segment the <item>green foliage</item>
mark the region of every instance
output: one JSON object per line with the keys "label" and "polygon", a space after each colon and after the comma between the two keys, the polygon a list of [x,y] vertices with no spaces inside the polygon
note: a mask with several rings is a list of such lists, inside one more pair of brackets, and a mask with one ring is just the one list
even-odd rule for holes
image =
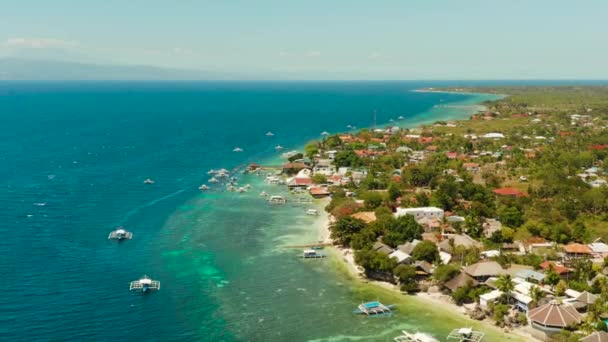
{"label": "green foliage", "polygon": [[502,298],[501,298],[503,302],[506,302],[510,294],[514,289],[515,285],[510,275],[508,274],[501,274],[496,281],[496,285],[497,289],[503,292]]}
{"label": "green foliage", "polygon": [[402,194],[398,184],[393,182],[391,182],[388,187],[388,191],[389,199],[394,202],[395,201],[402,195],[400,194]]}
{"label": "green foliage", "polygon": [[325,175],[321,174],[316,174],[312,176],[312,181],[317,184],[323,184],[327,183],[327,179]]}
{"label": "green foliage", "polygon": [[305,150],[305,154],[308,158],[312,158],[314,155],[319,153],[318,143],[314,141],[312,141],[307,144],[304,149]]}
{"label": "green foliage", "polygon": [[439,252],[436,245],[432,242],[428,241],[422,241],[417,244],[414,248],[412,252],[412,257],[416,260],[422,261],[426,261],[430,263],[436,263],[439,259]]}
{"label": "green foliage", "polygon": [[330,226],[331,237],[337,242],[345,246],[349,246],[352,238],[355,234],[359,232],[366,226],[364,222],[358,219],[348,216],[347,216],[340,219],[336,222]]}
{"label": "green foliage", "polygon": [[386,244],[394,248],[401,244],[414,239],[420,239],[423,232],[423,228],[416,222],[413,216],[409,215],[405,215],[397,218],[391,221],[387,232],[383,239]]}
{"label": "green foliage", "polygon": [[547,271],[545,280],[544,280],[547,284],[552,286],[552,287],[558,284],[561,278],[560,277],[558,273],[551,268]]}
{"label": "green foliage", "polygon": [[357,167],[362,165],[361,159],[357,156],[355,152],[351,150],[346,150],[344,151],[339,151],[336,155],[334,161],[337,167]]}
{"label": "green foliage", "polygon": [[501,303],[498,303],[493,306],[493,318],[496,322],[501,323],[503,323],[507,315],[509,310],[509,306],[506,305]]}
{"label": "green foliage", "polygon": [[441,265],[437,266],[433,274],[433,278],[439,283],[442,284],[450,280],[460,273],[460,266],[453,264],[447,264],[445,265]]}
{"label": "green foliage", "polygon": [[382,193],[375,191],[368,191],[361,196],[364,201],[365,205],[367,209],[373,210],[379,207],[383,204],[384,200],[384,197]]}
{"label": "green foliage", "polygon": [[559,281],[555,287],[555,295],[559,297],[559,296],[563,296],[565,292],[568,288],[568,286],[566,282],[562,280],[559,280]]}
{"label": "green foliage", "polygon": [[388,255],[381,253],[368,249],[364,249],[355,252],[355,261],[361,266],[365,269],[367,274],[371,272],[387,272],[392,273],[392,271],[396,266],[396,261],[392,258],[388,257]]}
{"label": "green foliage", "polygon": [[499,209],[499,215],[500,221],[504,224],[509,227],[520,227],[523,223],[523,216],[519,209],[515,207],[511,206],[505,206]]}

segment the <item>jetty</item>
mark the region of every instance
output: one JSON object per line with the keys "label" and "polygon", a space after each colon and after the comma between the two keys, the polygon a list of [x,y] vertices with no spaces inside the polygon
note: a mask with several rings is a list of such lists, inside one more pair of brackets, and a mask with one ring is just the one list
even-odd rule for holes
{"label": "jetty", "polygon": [[484,332],[475,331],[471,328],[460,328],[452,330],[446,339],[449,340],[455,340],[461,342],[478,342],[482,341],[485,336]]}
{"label": "jetty", "polygon": [[352,312],[355,314],[364,314],[367,316],[371,316],[388,315],[392,314],[392,309],[396,305],[385,305],[377,301],[371,301],[373,302],[368,302],[360,304],[357,309]]}
{"label": "jetty", "polygon": [[125,230],[123,227],[118,227],[117,229],[109,233],[108,239],[113,240],[119,240],[132,239],[133,235],[133,233]]}
{"label": "jetty", "polygon": [[140,291],[143,293],[147,292],[149,290],[160,290],[160,282],[152,279],[145,275],[141,277],[141,279],[130,282],[130,285],[129,290],[132,291],[137,290],[135,291]]}

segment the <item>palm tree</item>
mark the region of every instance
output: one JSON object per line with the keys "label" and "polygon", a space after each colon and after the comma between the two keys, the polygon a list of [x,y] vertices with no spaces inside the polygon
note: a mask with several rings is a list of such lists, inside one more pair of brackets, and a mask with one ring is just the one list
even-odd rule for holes
{"label": "palm tree", "polygon": [[499,276],[499,277],[496,281],[496,285],[497,289],[503,292],[503,301],[506,302],[510,296],[511,292],[514,290],[514,283],[510,275],[508,274],[503,274]]}
{"label": "palm tree", "polygon": [[538,306],[539,302],[546,294],[539,286],[538,286],[535,285],[530,288],[530,296],[535,307]]}

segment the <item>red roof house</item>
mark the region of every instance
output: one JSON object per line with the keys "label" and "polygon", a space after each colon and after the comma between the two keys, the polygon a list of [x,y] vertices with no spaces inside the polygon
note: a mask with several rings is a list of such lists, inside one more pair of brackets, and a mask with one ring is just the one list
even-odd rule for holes
{"label": "red roof house", "polygon": [[526,197],[529,195],[528,194],[519,190],[515,188],[504,187],[506,188],[502,188],[494,189],[493,192],[497,195],[501,196],[522,197]]}

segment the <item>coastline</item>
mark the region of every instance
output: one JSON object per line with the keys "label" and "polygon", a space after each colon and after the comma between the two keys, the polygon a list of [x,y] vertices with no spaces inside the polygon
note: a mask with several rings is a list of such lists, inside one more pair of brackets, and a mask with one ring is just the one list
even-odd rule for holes
{"label": "coastline", "polygon": [[[432,313],[450,316],[454,320],[483,331],[489,335],[488,340],[492,341],[495,337],[505,341],[541,341],[533,336],[528,330],[528,326],[524,326],[513,329],[505,329],[498,327],[488,318],[480,321],[474,320],[466,315],[466,306],[459,306],[452,302],[450,297],[441,293],[418,293],[414,295],[404,295],[397,285],[365,278],[362,273],[363,269],[357,265],[354,259],[354,254],[352,249],[333,245],[333,241],[330,236],[330,224],[336,219],[330,214],[324,213],[326,217],[318,222],[319,242],[331,243],[332,259],[335,271],[345,276],[354,286],[363,290],[378,292],[407,306],[419,306],[423,308],[425,314]],[[463,102],[468,106],[480,109],[468,111],[465,115],[449,115],[441,117],[426,118],[417,122],[410,122],[407,126],[398,125],[402,128],[419,128],[424,125],[439,120],[447,120],[462,121],[467,119],[471,115],[486,107],[479,101],[468,100],[452,102],[449,105],[457,105]],[[434,92],[481,96],[503,97],[507,95],[477,93],[468,93],[440,91],[411,90],[415,92]],[[410,119],[414,119],[425,114],[432,114],[434,109],[418,114]],[[385,127],[395,123],[387,123],[378,127]],[[323,208],[327,204],[328,200],[322,200]]]}

